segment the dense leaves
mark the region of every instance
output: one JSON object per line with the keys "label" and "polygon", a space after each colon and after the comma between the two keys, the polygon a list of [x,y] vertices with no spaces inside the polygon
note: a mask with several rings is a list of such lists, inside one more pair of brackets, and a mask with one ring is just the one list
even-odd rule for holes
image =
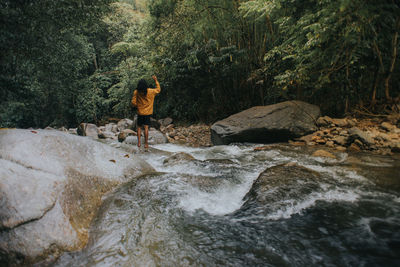
{"label": "dense leaves", "polygon": [[65,1],[37,0],[33,1],[25,0],[14,1],[3,0],[1,4],[1,27],[0,48],[1,52],[0,75],[1,100],[0,107],[0,118],[2,126],[46,126],[50,124],[70,124],[76,122],[76,113],[79,108],[79,96],[83,91],[91,89],[87,84],[88,74],[94,70],[93,61],[95,57],[94,45],[89,42],[89,37],[86,33],[108,9],[109,0],[86,1],[79,0]]}
{"label": "dense leaves", "polygon": [[[273,103],[286,99],[300,99],[321,105],[323,112],[334,115],[342,115],[356,106],[374,105],[378,101],[389,103],[399,102],[399,55],[397,51],[399,47],[398,34],[400,30],[400,10],[398,2],[391,0],[380,1],[318,0],[297,1],[291,0],[217,1],[174,0],[174,11],[170,10],[170,1],[164,1],[168,12],[160,13],[152,13],[157,53],[167,63],[162,69],[167,88],[171,91],[165,102],[171,103],[170,114],[180,108],[187,112],[180,111],[175,115],[186,116],[190,119],[216,119],[253,105]],[[157,0],[150,5],[156,8],[163,1]],[[176,103],[173,95],[178,95],[183,104]],[[209,49],[210,45],[215,47],[214,51]]]}
{"label": "dense leaves", "polygon": [[139,79],[158,75],[163,89],[156,101],[155,117],[171,116],[179,120],[211,122],[252,106],[269,104],[289,99],[300,99],[320,105],[325,114],[340,115],[362,108],[373,111],[378,104],[390,104],[386,107],[396,107],[400,97],[399,37],[400,25],[400,3],[394,0],[303,0],[148,0],[97,0],[93,1],[79,0],[5,0],[0,3],[0,50],[0,127],[20,127],[56,125],[73,126],[82,121],[98,122],[107,117],[128,117],[134,114],[130,104],[131,95]]}
{"label": "dense leaves", "polygon": [[[367,1],[363,0],[349,1],[312,0],[302,2],[285,0],[265,1],[248,1],[241,8],[245,15],[256,14],[269,17],[274,23],[278,38],[271,49],[265,55],[265,65],[262,72],[265,79],[274,81],[270,86],[287,91],[289,97],[303,98],[316,103],[323,103],[326,111],[341,113],[348,110],[349,105],[376,100],[376,95],[380,98],[385,97],[387,101],[391,100],[390,92],[393,96],[399,97],[399,79],[398,56],[394,50],[398,48],[397,36],[400,29],[400,7],[395,1]],[[394,77],[387,84],[383,84],[389,75]]]}

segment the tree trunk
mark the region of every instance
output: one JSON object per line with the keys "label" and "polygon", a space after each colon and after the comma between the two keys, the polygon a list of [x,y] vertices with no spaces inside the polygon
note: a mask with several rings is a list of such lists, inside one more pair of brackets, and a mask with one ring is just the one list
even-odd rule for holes
{"label": "tree trunk", "polygon": [[395,32],[393,36],[392,43],[392,49],[391,62],[388,71],[387,76],[386,76],[384,81],[385,89],[385,94],[386,100],[390,100],[391,99],[389,89],[389,85],[392,74],[395,66],[397,55],[398,32],[398,31],[400,27],[400,17],[397,17],[396,22],[395,28]]}
{"label": "tree trunk", "polygon": [[374,82],[372,90],[371,103],[372,106],[374,106],[376,102],[376,97],[377,89],[379,82],[379,67],[378,67],[375,72],[374,75]]}
{"label": "tree trunk", "polygon": [[93,60],[96,72],[98,70],[98,66],[96,56],[97,55],[93,54]]}

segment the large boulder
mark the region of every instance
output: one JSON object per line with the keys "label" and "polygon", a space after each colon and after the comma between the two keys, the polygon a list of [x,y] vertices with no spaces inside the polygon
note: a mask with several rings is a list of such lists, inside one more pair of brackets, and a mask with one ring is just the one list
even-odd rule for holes
{"label": "large boulder", "polygon": [[88,228],[100,205],[104,194],[120,184],[155,170],[151,166],[139,158],[133,156],[127,157],[126,152],[90,139],[64,133],[59,131],[29,130],[13,129],[15,130],[0,130],[0,263],[7,265],[28,265],[38,263],[46,265],[47,260],[56,258],[61,252],[77,250],[85,246],[88,239]]}
{"label": "large boulder", "polygon": [[[321,179],[320,174],[314,171],[294,163],[287,163],[289,164],[278,165],[267,169],[259,175],[249,192],[248,192],[244,198],[245,202],[257,201],[261,206],[270,205],[283,199],[305,197],[320,187],[319,183]],[[308,184],[308,186],[300,186],[300,185]]]}
{"label": "large boulder", "polygon": [[[168,140],[166,136],[161,132],[157,130],[149,130],[149,137],[148,141],[150,145],[152,145],[168,143]],[[137,136],[135,136],[131,135],[126,137],[123,142],[127,144],[136,145],[137,143]],[[144,144],[144,132],[142,129],[141,143]]]}
{"label": "large boulder", "polygon": [[351,143],[355,140],[359,139],[365,146],[370,147],[368,146],[372,146],[375,144],[374,140],[370,134],[368,132],[360,130],[359,128],[355,127],[352,128],[348,130],[349,134],[349,142]]}
{"label": "large boulder", "polygon": [[83,136],[88,136],[94,139],[98,139],[99,130],[97,126],[95,124],[87,123],[82,123],[78,126],[77,131],[78,135]]}
{"label": "large boulder", "polygon": [[117,133],[118,131],[118,125],[115,123],[109,123],[105,125],[105,130],[106,132],[110,132]]}
{"label": "large boulder", "polygon": [[168,127],[167,126],[172,124],[173,123],[173,119],[169,117],[162,119],[158,120],[158,121],[160,124],[160,126],[164,127]]}
{"label": "large boulder", "polygon": [[133,128],[135,124],[136,123],[132,120],[126,118],[121,120],[120,120],[117,125],[117,126],[120,132],[121,131],[122,131],[126,129],[133,129]]}
{"label": "large boulder", "polygon": [[317,130],[316,121],[320,115],[320,110],[318,106],[313,105],[300,101],[287,101],[282,103],[266,106],[257,106],[233,115],[212,125],[211,130],[211,140],[214,145],[221,145],[238,142],[270,143],[287,141],[290,139],[297,138]]}
{"label": "large boulder", "polygon": [[163,163],[165,165],[173,165],[181,163],[181,162],[194,161],[195,159],[193,156],[184,152],[177,152],[179,153],[175,153],[169,157],[164,160]]}
{"label": "large boulder", "polygon": [[323,195],[325,190],[320,184],[328,184],[332,183],[323,177],[317,172],[302,166],[298,166],[295,162],[271,167],[262,172],[254,182],[251,188],[244,198],[244,202],[241,208],[235,212],[237,216],[252,216],[255,214],[262,214],[268,218],[272,219],[289,218],[292,214],[300,212],[309,205],[312,206],[312,202],[317,200],[322,193]]}

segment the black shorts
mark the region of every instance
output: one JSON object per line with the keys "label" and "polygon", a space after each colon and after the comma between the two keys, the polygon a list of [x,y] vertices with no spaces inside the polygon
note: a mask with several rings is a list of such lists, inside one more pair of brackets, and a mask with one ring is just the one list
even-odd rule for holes
{"label": "black shorts", "polygon": [[137,124],[139,126],[148,125],[152,124],[151,123],[150,119],[151,115],[138,115]]}

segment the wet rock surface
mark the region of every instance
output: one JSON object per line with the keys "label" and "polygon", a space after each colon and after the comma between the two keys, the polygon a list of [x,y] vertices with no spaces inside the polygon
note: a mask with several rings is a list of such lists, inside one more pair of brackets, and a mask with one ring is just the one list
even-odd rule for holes
{"label": "wet rock surface", "polygon": [[163,163],[165,165],[174,165],[180,163],[180,162],[189,161],[195,160],[195,158],[189,154],[188,153],[180,152],[179,153],[175,153],[169,157],[164,160]]}
{"label": "wet rock surface", "polygon": [[280,165],[269,168],[262,172],[253,184],[251,189],[244,198],[245,203],[241,209],[246,210],[246,206],[251,205],[255,202],[260,206],[267,207],[273,203],[278,203],[287,199],[301,199],[307,197],[312,192],[316,191],[319,187],[320,177],[319,173],[293,163]]}
{"label": "wet rock surface", "polygon": [[98,135],[99,135],[99,131],[98,127],[94,124],[88,123],[82,123],[78,126],[77,130],[77,134],[83,136],[87,136],[95,139],[99,138]]}
{"label": "wet rock surface", "polygon": [[139,158],[133,156],[129,158],[121,151],[87,138],[80,137],[53,130],[0,130],[0,160],[2,167],[0,171],[0,193],[1,198],[0,217],[0,262],[12,265],[19,265],[30,264],[53,259],[61,252],[75,250],[81,248],[86,244],[88,237],[88,228],[92,219],[101,203],[101,197],[119,184],[123,183],[142,175],[154,171],[152,167]]}

